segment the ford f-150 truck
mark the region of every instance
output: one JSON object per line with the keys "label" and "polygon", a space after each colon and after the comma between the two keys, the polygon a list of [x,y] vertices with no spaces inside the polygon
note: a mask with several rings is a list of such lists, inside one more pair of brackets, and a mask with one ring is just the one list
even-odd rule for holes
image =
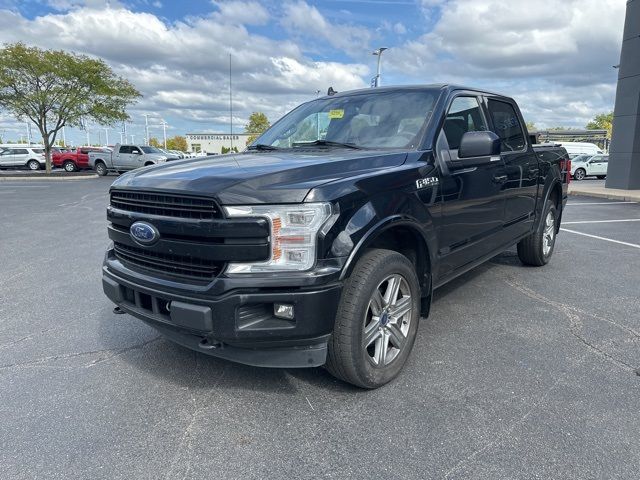
{"label": "ford f-150 truck", "polygon": [[95,170],[98,175],[105,176],[109,171],[122,172],[135,169],[141,167],[159,164],[167,162],[167,156],[158,149],[151,146],[115,144],[113,151],[89,152],[89,167]]}
{"label": "ford f-150 truck", "polygon": [[110,245],[103,264],[103,290],[121,312],[126,312],[150,324],[169,339],[197,351],[245,364],[270,367],[310,367],[324,365],[334,376],[364,388],[376,388],[390,381],[400,372],[414,344],[420,318],[428,316],[434,290],[515,244],[522,263],[541,267],[551,259],[567,196],[569,156],[562,147],[549,147],[539,156],[534,150],[518,107],[512,98],[485,91],[449,85],[433,85],[367,89],[326,96],[301,105],[282,118],[241,153],[169,163],[125,174],[112,184],[107,212]]}

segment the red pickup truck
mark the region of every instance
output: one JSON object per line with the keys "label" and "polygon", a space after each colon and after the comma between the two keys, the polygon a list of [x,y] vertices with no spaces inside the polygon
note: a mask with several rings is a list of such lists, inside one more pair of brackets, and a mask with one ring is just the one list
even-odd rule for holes
{"label": "red pickup truck", "polygon": [[79,147],[75,149],[67,152],[54,152],[52,155],[52,162],[55,167],[61,167],[68,172],[73,172],[79,170],[92,168],[89,165],[89,158],[88,153],[92,151],[101,151],[105,149],[97,147]]}

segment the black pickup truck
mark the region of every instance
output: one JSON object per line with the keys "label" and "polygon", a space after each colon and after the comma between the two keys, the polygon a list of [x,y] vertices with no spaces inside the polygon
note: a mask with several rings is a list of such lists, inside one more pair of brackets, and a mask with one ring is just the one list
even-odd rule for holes
{"label": "black pickup truck", "polygon": [[485,91],[449,85],[429,85],[367,89],[322,97],[299,106],[276,123],[242,153],[177,161],[124,174],[112,184],[107,212],[111,242],[103,264],[103,291],[121,310],[145,321],[171,340],[197,351],[249,365],[283,368],[325,366],[334,376],[364,388],[376,388],[396,377],[411,351],[421,316],[428,316],[433,290],[514,245],[523,264],[544,266],[551,258],[567,195],[569,159],[565,149],[548,147],[540,155],[534,151],[517,104],[510,98]]}

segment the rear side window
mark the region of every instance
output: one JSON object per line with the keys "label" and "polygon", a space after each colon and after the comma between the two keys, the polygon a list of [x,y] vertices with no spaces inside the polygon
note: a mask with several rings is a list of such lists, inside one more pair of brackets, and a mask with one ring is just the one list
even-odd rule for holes
{"label": "rear side window", "polygon": [[42,154],[44,153],[44,149],[32,149],[33,152],[37,154]]}
{"label": "rear side window", "polygon": [[476,97],[456,97],[451,104],[444,123],[443,129],[450,149],[454,150],[459,148],[462,137],[466,132],[473,131],[482,131],[486,130],[478,101]]}
{"label": "rear side window", "polygon": [[505,102],[489,99],[488,104],[488,109],[492,119],[494,126],[495,133],[501,138],[501,151],[505,153],[512,151],[520,151],[526,146],[525,139],[523,130],[514,108],[511,104]]}

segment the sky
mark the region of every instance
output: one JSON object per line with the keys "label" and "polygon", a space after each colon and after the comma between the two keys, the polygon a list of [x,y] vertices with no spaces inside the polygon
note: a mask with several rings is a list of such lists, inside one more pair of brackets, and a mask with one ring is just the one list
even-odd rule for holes
{"label": "sky", "polygon": [[[67,50],[104,59],[116,73],[130,80],[144,96],[127,111],[132,118],[126,130],[140,140],[144,137],[144,114],[149,114],[150,136],[162,138],[162,121],[167,123],[167,135],[230,131],[229,94],[229,55],[231,64],[234,133],[242,130],[253,110],[264,112],[272,122],[300,103],[315,98],[318,90],[324,94],[331,85],[337,92],[368,87],[377,67],[373,49],[388,46],[382,57],[382,84],[454,83],[489,89],[516,98],[526,119],[540,128],[559,126],[582,128],[595,114],[613,110],[617,75],[624,20],[625,0],[362,0],[212,0],[142,0],[120,1],[86,0],[0,0],[0,43],[22,42],[41,47]],[[15,139],[26,134],[26,126],[0,111],[0,137]],[[120,127],[107,131],[94,124],[89,129],[91,143],[105,143],[106,134],[112,144],[120,139]],[[86,144],[86,132],[66,129],[67,142]]]}

